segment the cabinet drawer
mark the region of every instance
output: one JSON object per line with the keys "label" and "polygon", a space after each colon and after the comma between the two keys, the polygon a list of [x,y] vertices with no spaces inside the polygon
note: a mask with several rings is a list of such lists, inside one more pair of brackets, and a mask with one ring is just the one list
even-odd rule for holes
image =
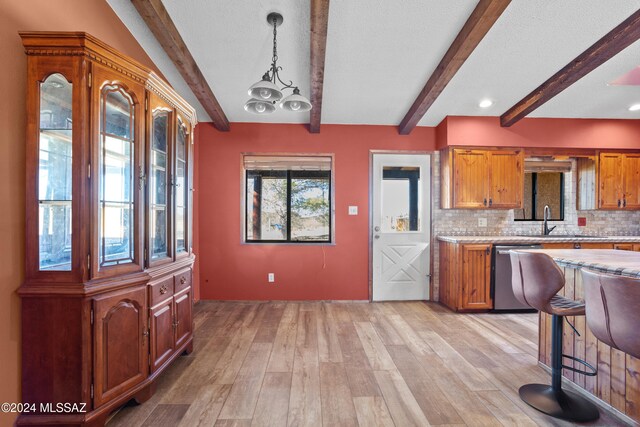
{"label": "cabinet drawer", "polygon": [[192,273],[191,269],[187,269],[175,274],[174,277],[174,281],[175,293],[178,293],[179,291],[191,286],[192,278]]}
{"label": "cabinet drawer", "polygon": [[163,280],[157,282],[149,286],[150,297],[150,306],[152,307],[170,297],[174,294],[173,283],[173,279],[174,278],[170,277]]}

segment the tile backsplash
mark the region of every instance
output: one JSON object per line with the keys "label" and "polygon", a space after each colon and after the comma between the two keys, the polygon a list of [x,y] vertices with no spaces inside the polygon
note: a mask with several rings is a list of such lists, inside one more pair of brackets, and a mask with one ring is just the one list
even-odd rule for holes
{"label": "tile backsplash", "polygon": [[[434,238],[440,235],[537,235],[542,233],[542,221],[514,221],[514,210],[440,209],[440,172],[439,153],[434,153],[432,184],[432,229]],[[640,211],[602,211],[596,210],[576,211],[576,165],[574,160],[571,172],[565,174],[564,211],[564,221],[550,221],[548,226],[558,226],[551,234],[575,234],[613,236],[640,235]],[[438,289],[438,242],[434,239],[432,277],[434,285],[434,294],[430,298],[437,301],[439,294]],[[588,225],[581,227],[577,226],[578,217],[585,217]],[[486,218],[486,227],[478,226],[478,218]]]}

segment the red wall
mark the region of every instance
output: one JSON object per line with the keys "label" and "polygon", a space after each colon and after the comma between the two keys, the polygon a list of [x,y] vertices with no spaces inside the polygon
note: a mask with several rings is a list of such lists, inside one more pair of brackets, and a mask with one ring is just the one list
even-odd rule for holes
{"label": "red wall", "polygon": [[[200,123],[196,129],[196,155],[198,159],[198,173],[196,177],[199,221],[193,233],[200,237],[194,248],[199,260],[200,294],[201,299],[252,300],[316,300],[320,299],[353,300],[368,300],[369,164],[370,150],[408,150],[431,151],[435,149],[435,128],[417,128],[408,136],[399,136],[395,126],[323,125],[321,134],[310,134],[305,126],[299,125],[232,123],[230,133],[217,132],[210,123]],[[331,153],[335,154],[335,245],[310,246],[273,244],[241,244],[241,152]],[[348,216],[348,205],[358,205],[359,216]],[[275,273],[275,284],[267,283],[268,272]]]}
{"label": "red wall", "polygon": [[640,120],[561,119],[543,118],[527,118],[523,119],[511,127],[505,128],[500,126],[498,117],[467,117],[453,116],[445,119],[438,127],[437,148],[448,146],[496,146],[550,148],[548,147],[571,148],[634,149],[640,148]]}

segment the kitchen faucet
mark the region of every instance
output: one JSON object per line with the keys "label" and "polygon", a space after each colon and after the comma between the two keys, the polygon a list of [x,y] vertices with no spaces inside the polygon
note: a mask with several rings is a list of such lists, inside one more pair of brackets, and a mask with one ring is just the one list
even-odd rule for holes
{"label": "kitchen faucet", "polygon": [[543,235],[548,235],[558,226],[554,226],[550,228],[548,226],[548,221],[551,214],[551,210],[549,206],[545,204],[544,208],[543,217]]}

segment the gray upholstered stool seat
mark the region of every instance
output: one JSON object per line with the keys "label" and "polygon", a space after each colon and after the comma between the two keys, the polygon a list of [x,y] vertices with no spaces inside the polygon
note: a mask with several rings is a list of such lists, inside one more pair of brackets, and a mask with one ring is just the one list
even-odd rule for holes
{"label": "gray upholstered stool seat", "polygon": [[512,284],[515,297],[522,302],[542,312],[552,315],[552,348],[551,352],[552,384],[527,384],[519,388],[520,398],[534,408],[551,416],[568,420],[582,422],[591,421],[599,418],[599,413],[595,405],[579,395],[562,389],[562,371],[563,367],[578,373],[588,375],[595,375],[595,369],[584,361],[571,357],[571,359],[591,369],[592,373],[562,365],[563,357],[570,357],[562,355],[563,322],[564,316],[578,316],[585,315],[585,304],[581,301],[576,301],[557,294],[565,285],[564,273],[549,256],[543,253],[513,251],[510,253],[512,266]]}
{"label": "gray upholstered stool seat", "polygon": [[582,273],[585,292],[587,325],[598,339],[611,347],[618,349],[636,358],[640,358],[640,280],[623,276],[598,273],[583,269]]}

